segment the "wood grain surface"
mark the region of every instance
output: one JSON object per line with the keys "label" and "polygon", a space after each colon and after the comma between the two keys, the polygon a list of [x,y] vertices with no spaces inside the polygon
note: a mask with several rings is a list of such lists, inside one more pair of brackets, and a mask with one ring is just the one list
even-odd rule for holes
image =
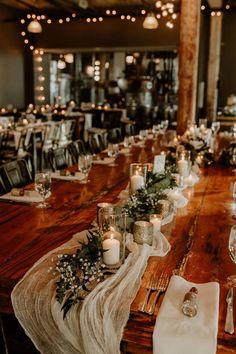
{"label": "wood grain surface", "polygon": [[[138,311],[140,303],[144,300],[147,283],[153,273],[160,267],[165,267],[171,275],[175,269],[188,280],[196,282],[218,281],[220,285],[220,303],[218,345],[218,354],[236,353],[236,335],[229,335],[224,332],[224,324],[226,312],[226,304],[225,299],[227,291],[226,277],[236,273],[236,265],[230,260],[227,247],[228,239],[231,227],[235,222],[232,217],[234,212],[232,194],[230,187],[232,183],[236,178],[232,170],[218,167],[210,167],[201,171],[200,182],[193,188],[188,188],[184,192],[189,201],[186,207],[178,210],[176,217],[172,223],[163,227],[163,232],[171,243],[172,249],[165,258],[151,257],[141,283],[140,289],[131,307],[130,318],[125,330],[122,345],[122,353],[152,353],[152,334],[156,316],[163,298],[162,294],[159,300],[153,316],[143,314]],[[75,182],[53,180],[51,197],[49,199],[52,208],[43,211],[32,205],[21,205],[0,202],[0,313],[13,313],[10,298],[10,294],[14,286],[31,266],[43,255],[71,238],[74,233],[91,227],[91,223],[96,216],[96,204],[102,201],[116,202],[118,194],[126,187],[128,180],[129,166],[130,162],[143,162],[152,161],[153,155],[159,152],[161,148],[158,142],[147,140],[145,148],[133,147],[131,156],[120,155],[117,160],[117,166],[94,165],[90,173],[90,183],[86,185]],[[236,308],[234,308],[234,317],[236,322]],[[75,165],[72,170],[77,170]]]}

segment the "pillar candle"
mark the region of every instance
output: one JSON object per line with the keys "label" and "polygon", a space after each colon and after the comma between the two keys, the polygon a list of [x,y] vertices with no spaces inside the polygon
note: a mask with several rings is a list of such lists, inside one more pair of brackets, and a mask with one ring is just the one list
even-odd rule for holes
{"label": "pillar candle", "polygon": [[158,216],[154,214],[152,216],[151,214],[149,220],[153,225],[153,230],[154,234],[155,234],[160,231],[161,227],[161,225],[162,219]]}
{"label": "pillar candle", "polygon": [[188,175],[188,161],[183,159],[182,159],[178,161],[178,169],[180,176],[182,176],[187,177]]}
{"label": "pillar candle", "polygon": [[142,175],[136,174],[130,177],[130,182],[131,190],[132,194],[136,192],[139,189],[143,187],[144,187],[145,183],[144,178]]}
{"label": "pillar candle", "polygon": [[120,259],[120,242],[117,240],[113,238],[108,238],[110,239],[105,239],[102,244],[102,247],[104,251],[103,254],[103,260],[106,265],[114,265],[118,263]]}
{"label": "pillar candle", "polygon": [[115,228],[111,227],[111,230],[108,231],[103,234],[104,241],[106,239],[116,239],[120,242],[122,242],[122,237],[121,233],[113,229]]}

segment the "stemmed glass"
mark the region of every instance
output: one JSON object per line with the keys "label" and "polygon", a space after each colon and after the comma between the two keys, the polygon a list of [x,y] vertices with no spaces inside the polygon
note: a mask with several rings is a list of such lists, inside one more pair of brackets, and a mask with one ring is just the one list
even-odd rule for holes
{"label": "stemmed glass", "polygon": [[167,120],[165,120],[161,122],[161,128],[163,132],[164,133],[165,133],[168,127],[169,123],[169,121]]}
{"label": "stemmed glass", "polygon": [[232,218],[235,219],[236,219],[236,211],[235,213],[236,205],[236,182],[234,182],[233,185],[232,191],[233,201],[234,199],[233,204],[233,214]]}
{"label": "stemmed glass", "polygon": [[[115,144],[109,143],[108,146],[107,152],[108,156],[114,158],[114,161],[117,157],[119,153],[119,144]],[[117,166],[114,162],[113,163],[109,164],[111,166]]]}
{"label": "stemmed glass", "polygon": [[78,169],[83,173],[85,177],[80,183],[85,184],[87,184],[89,182],[88,178],[90,170],[92,166],[92,156],[90,155],[80,155],[78,159]]}
{"label": "stemmed glass", "polygon": [[[228,247],[230,257],[232,261],[236,264],[236,225],[232,226],[229,238]],[[236,286],[236,275],[232,275],[227,278],[227,281],[230,286]]]}
{"label": "stemmed glass", "polygon": [[48,208],[51,206],[44,200],[50,196],[51,188],[51,177],[49,172],[45,172],[47,173],[40,173],[36,175],[35,180],[35,191],[36,191],[42,196],[43,200],[42,202],[37,205],[37,208]]}
{"label": "stemmed glass", "polygon": [[211,126],[211,128],[213,136],[215,136],[219,130],[220,128],[220,122],[213,122]]}

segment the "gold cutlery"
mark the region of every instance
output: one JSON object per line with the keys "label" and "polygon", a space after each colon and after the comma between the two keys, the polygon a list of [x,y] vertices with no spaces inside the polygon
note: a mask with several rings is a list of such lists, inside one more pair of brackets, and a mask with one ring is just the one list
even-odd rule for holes
{"label": "gold cutlery", "polygon": [[146,294],[143,302],[139,310],[139,311],[144,312],[148,302],[151,291],[155,291],[157,288],[158,283],[158,279],[155,279],[153,275],[150,279],[146,289]]}
{"label": "gold cutlery", "polygon": [[169,276],[163,272],[160,276],[156,287],[156,292],[153,298],[149,307],[145,312],[150,315],[152,315],[154,312],[155,306],[157,301],[160,294],[161,293],[165,291],[167,287],[169,280]]}

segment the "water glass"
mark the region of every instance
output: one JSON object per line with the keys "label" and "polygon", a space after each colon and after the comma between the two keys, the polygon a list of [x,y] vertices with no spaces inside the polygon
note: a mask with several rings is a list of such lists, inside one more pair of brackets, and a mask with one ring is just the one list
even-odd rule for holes
{"label": "water glass", "polygon": [[[115,144],[109,143],[108,145],[107,152],[108,156],[114,158],[114,160],[116,159],[119,153],[119,144]],[[109,165],[111,166],[117,166],[114,162]]]}
{"label": "water glass", "polygon": [[49,172],[45,172],[47,173],[40,173],[36,175],[35,180],[35,191],[36,191],[42,196],[43,200],[42,202],[37,205],[37,208],[49,208],[50,206],[45,200],[50,196],[51,192],[51,177]]}
{"label": "water glass", "polygon": [[85,184],[89,182],[88,178],[90,170],[92,166],[92,156],[90,155],[80,155],[78,159],[78,167],[79,171],[83,173],[85,177],[81,182],[83,184]]}

